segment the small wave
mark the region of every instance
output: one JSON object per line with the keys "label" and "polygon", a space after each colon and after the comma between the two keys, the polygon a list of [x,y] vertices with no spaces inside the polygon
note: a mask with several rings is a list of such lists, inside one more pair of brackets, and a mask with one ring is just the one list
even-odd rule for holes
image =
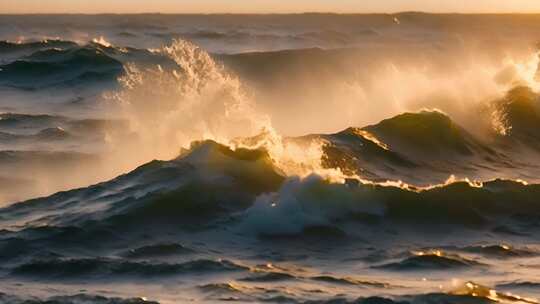
{"label": "small wave", "polygon": [[[198,39],[223,39],[231,37],[230,35],[225,32],[213,31],[199,30],[201,31],[187,32],[157,32],[145,33],[147,35],[160,38],[171,39],[176,37],[180,37],[197,40]],[[246,36],[250,36],[247,33]]]}
{"label": "small wave", "polygon": [[45,303],[66,304],[82,303],[103,304],[160,304],[157,302],[148,300],[144,298],[131,298],[127,299],[112,297],[107,297],[99,295],[80,294],[67,296],[55,296],[47,298],[27,297],[23,297],[15,295],[11,295],[0,293],[0,303],[21,304],[41,304]]}
{"label": "small wave", "polygon": [[67,118],[61,116],[47,115],[35,115],[15,113],[0,113],[0,128],[8,130],[24,130],[29,129],[33,130],[38,129],[52,128],[58,125],[60,125],[66,122]]}
{"label": "small wave", "polygon": [[515,281],[506,283],[498,284],[497,287],[502,289],[507,288],[519,288],[532,289],[536,289],[540,288],[540,282],[525,281],[517,280],[519,281]]}
{"label": "small wave", "polygon": [[137,37],[137,34],[131,32],[125,31],[121,32],[120,31],[117,35],[121,37],[126,37],[128,38]]}
{"label": "small wave", "polygon": [[2,143],[17,141],[22,138],[24,138],[24,136],[13,134],[5,132],[0,132],[0,142],[4,142]]}
{"label": "small wave", "polygon": [[433,251],[421,252],[415,252],[412,256],[398,262],[390,263],[378,266],[374,266],[374,268],[399,271],[410,271],[433,270],[447,270],[468,268],[482,266],[483,264],[474,260],[465,258],[455,254],[447,254],[439,250],[431,250]]}
{"label": "small wave", "polygon": [[54,115],[35,115],[15,113],[2,113],[0,116],[0,139],[6,146],[9,150],[17,150],[17,144],[23,143],[35,150],[39,150],[40,146],[32,143],[67,140],[78,141],[79,143],[98,142],[105,142],[108,135],[109,136],[121,137],[129,135],[129,130],[126,126],[126,122],[121,120],[91,119],[73,119],[66,117]]}
{"label": "small wave", "polygon": [[345,285],[362,286],[366,287],[385,288],[389,288],[393,286],[391,284],[374,281],[360,280],[346,277],[344,278],[327,275],[322,275],[320,276],[311,277],[312,280],[317,281],[325,282],[334,284]]}
{"label": "small wave", "polygon": [[[315,42],[319,43],[323,42],[332,45],[343,45],[341,46],[349,45],[356,42],[359,37],[349,33],[341,31],[333,30],[321,30],[323,31],[308,32],[297,35],[296,34],[296,38],[317,41]],[[367,30],[361,33],[360,37],[368,35],[376,35],[376,32]]]}
{"label": "small wave", "polygon": [[60,127],[56,127],[52,128],[49,128],[39,131],[34,137],[39,140],[64,140],[70,137],[70,134],[62,128]]}
{"label": "small wave", "polygon": [[494,289],[470,281],[460,285],[450,292],[451,295],[464,296],[480,298],[494,302],[513,303],[523,303],[538,304],[538,301],[515,295],[508,293],[501,293]]}
{"label": "small wave", "polygon": [[267,297],[268,295],[275,294],[276,291],[267,289],[262,287],[255,288],[242,285],[236,282],[230,282],[226,283],[211,283],[198,286],[199,290],[206,294],[207,300],[216,300],[222,302],[276,302]]}
{"label": "small wave", "polygon": [[211,284],[208,284],[200,286],[199,287],[202,291],[206,292],[215,293],[238,293],[242,294],[242,292],[240,286],[236,286],[235,284],[229,283],[215,283]]}
{"label": "small wave", "polygon": [[42,166],[52,168],[57,165],[68,165],[83,161],[90,163],[95,162],[99,160],[97,156],[89,154],[76,152],[62,152],[40,151],[0,151],[0,162],[5,168],[21,166],[27,166],[39,164]]}
{"label": "small wave", "polygon": [[[93,230],[87,230],[77,227],[64,227],[42,226],[40,227],[29,227],[20,231],[5,231],[0,240],[0,247],[1,251],[0,255],[5,260],[25,260],[46,261],[62,258],[66,249],[74,248],[78,248],[82,251],[93,252],[97,245],[109,245],[117,243],[119,239],[114,231],[105,229]],[[43,249],[43,244],[47,244],[47,249]],[[22,213],[26,211],[21,210]]]}
{"label": "small wave", "polygon": [[212,260],[202,259],[190,261],[179,264],[153,264],[145,262],[130,262],[119,260],[100,258],[86,258],[84,259],[63,259],[37,260],[15,267],[11,273],[16,276],[31,277],[43,279],[63,279],[82,278],[110,276],[111,277],[125,276],[146,277],[151,276],[155,277],[187,274],[224,272],[248,270],[249,268],[239,265],[227,260]]}
{"label": "small wave", "polygon": [[50,39],[46,39],[46,40],[30,42],[24,42],[20,43],[7,41],[4,40],[0,41],[0,54],[5,54],[13,52],[24,52],[22,51],[30,52],[34,52],[41,49],[54,48],[63,48],[65,49],[79,46],[75,42],[60,40]]}
{"label": "small wave", "polygon": [[523,248],[516,248],[509,245],[502,244],[492,245],[469,246],[461,249],[467,252],[482,254],[482,255],[502,258],[523,257],[528,257],[537,255],[539,254],[529,249]]}
{"label": "small wave", "polygon": [[251,276],[240,279],[241,281],[250,282],[275,282],[291,280],[297,279],[294,275],[282,272],[274,272],[270,271],[272,272],[263,272],[257,273]]}
{"label": "small wave", "polygon": [[130,250],[122,254],[123,256],[136,259],[143,258],[156,257],[165,256],[182,255],[195,253],[194,250],[180,244],[174,243],[161,243],[163,244],[150,245]]}

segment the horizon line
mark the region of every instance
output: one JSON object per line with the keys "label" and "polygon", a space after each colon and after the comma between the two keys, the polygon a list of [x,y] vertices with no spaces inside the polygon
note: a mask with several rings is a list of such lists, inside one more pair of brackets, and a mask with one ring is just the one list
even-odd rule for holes
{"label": "horizon line", "polygon": [[412,14],[441,15],[540,15],[540,11],[536,12],[523,12],[519,11],[513,12],[502,12],[497,11],[489,12],[464,12],[450,11],[446,12],[424,11],[409,11],[387,12],[330,12],[316,12],[305,11],[305,12],[232,12],[212,12],[208,13],[198,12],[118,12],[92,12],[88,13],[80,12],[26,12],[0,13],[0,16],[42,15],[86,15],[90,16],[101,15],[181,15],[201,15],[205,16],[220,15],[301,15],[341,15],[345,16],[358,15],[389,15]]}

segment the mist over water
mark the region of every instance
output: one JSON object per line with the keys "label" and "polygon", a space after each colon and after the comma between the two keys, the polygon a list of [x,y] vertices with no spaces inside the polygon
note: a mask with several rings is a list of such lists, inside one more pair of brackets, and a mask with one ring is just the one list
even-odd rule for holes
{"label": "mist over water", "polygon": [[540,17],[529,15],[435,15],[406,13],[393,15],[198,15],[2,16],[0,20],[0,214],[0,303],[151,303],[216,302],[339,303],[538,303],[538,246],[540,151],[539,57],[536,34]]}

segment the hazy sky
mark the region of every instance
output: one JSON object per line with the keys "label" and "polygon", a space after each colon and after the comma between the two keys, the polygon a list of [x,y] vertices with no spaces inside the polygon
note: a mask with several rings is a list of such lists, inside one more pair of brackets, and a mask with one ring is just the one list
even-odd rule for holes
{"label": "hazy sky", "polygon": [[540,0],[284,0],[132,0],[0,0],[0,13],[101,13],[105,12],[120,13],[152,12],[173,13],[220,13],[224,12],[235,13],[320,12],[358,13],[369,12],[425,11],[434,12],[531,12],[540,13]]}

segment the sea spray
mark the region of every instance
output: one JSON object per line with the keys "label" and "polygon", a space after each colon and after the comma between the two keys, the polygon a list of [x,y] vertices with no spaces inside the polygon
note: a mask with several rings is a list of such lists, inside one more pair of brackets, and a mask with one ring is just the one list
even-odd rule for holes
{"label": "sea spray", "polygon": [[312,173],[317,173],[330,179],[344,181],[344,176],[339,169],[323,167],[321,162],[325,141],[313,141],[303,144],[287,141],[273,129],[268,116],[258,111],[256,106],[238,78],[225,71],[224,67],[216,63],[209,54],[192,43],[182,40],[174,40],[172,44],[154,52],[171,58],[177,65],[175,69],[169,70],[159,66],[141,69],[133,63],[125,66],[125,75],[118,79],[122,85],[122,90],[111,94],[110,98],[122,105],[134,131],[141,139],[141,145],[136,153],[147,153],[149,158],[169,159],[177,156],[180,148],[189,146],[193,141],[210,139],[235,147],[262,148],[268,151],[276,166],[281,169],[286,176],[295,175],[306,176]]}

